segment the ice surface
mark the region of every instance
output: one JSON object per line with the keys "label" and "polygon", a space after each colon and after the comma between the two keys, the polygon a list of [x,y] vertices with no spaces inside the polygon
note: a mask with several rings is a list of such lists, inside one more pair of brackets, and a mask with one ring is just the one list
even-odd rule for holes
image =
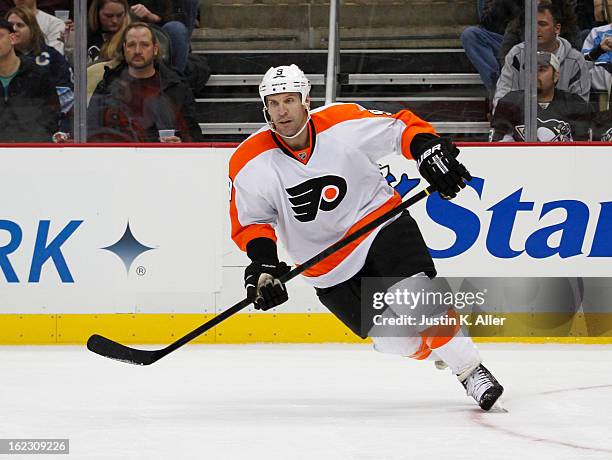
{"label": "ice surface", "polygon": [[186,346],[147,368],[110,361],[89,352],[83,347],[0,347],[0,438],[70,438],[70,456],[35,456],[31,458],[110,459],[331,459],[335,460],[458,459],[612,459],[612,346],[584,345],[530,345],[488,344],[480,346],[486,364],[505,387],[504,404],[509,413],[484,413],[463,392],[461,386],[449,372],[436,370],[432,361],[422,362],[377,353],[366,345],[279,345],[235,346],[212,345]]}

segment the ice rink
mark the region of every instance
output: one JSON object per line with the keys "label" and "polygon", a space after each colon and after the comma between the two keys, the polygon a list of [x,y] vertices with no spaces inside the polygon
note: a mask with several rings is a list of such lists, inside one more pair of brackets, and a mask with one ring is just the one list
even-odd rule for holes
{"label": "ice rink", "polygon": [[145,368],[107,360],[79,347],[1,347],[0,438],[70,438],[70,454],[65,456],[35,455],[30,458],[117,459],[352,459],[367,460],[424,459],[612,459],[612,346],[488,344],[480,345],[486,364],[507,389],[502,401],[509,413],[483,413],[449,372],[436,370],[431,361],[421,362],[374,352],[368,345],[280,345],[234,346],[212,345],[188,346]]}

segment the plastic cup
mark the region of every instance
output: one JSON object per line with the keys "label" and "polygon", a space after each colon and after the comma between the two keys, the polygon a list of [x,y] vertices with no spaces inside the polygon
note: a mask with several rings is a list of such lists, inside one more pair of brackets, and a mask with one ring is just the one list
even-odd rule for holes
{"label": "plastic cup", "polygon": [[69,14],[70,14],[69,10],[55,10],[55,16],[65,22],[66,21],[69,19]]}
{"label": "plastic cup", "polygon": [[158,131],[160,139],[171,137],[175,136],[176,129],[163,129]]}

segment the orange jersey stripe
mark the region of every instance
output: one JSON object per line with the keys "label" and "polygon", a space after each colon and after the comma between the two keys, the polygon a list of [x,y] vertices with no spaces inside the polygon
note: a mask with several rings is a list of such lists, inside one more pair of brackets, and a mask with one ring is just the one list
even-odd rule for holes
{"label": "orange jersey stripe", "polygon": [[[372,230],[356,240],[321,261],[303,272],[303,276],[312,277],[317,277],[330,272],[352,253],[372,232]],[[381,206],[364,217],[351,227],[345,234],[343,238],[356,231],[395,207],[400,204],[402,200],[399,194],[396,191],[393,196]]]}
{"label": "orange jersey stripe", "polygon": [[231,157],[229,164],[229,175],[232,180],[234,180],[239,171],[249,162],[259,155],[264,152],[278,147],[271,136],[269,131],[263,131],[250,137],[241,144]]}
{"label": "orange jersey stripe", "polygon": [[274,230],[269,224],[252,224],[245,227],[240,226],[235,233],[232,231],[232,238],[240,249],[246,252],[246,245],[252,240],[258,238],[268,238],[276,242],[277,238]]}
{"label": "orange jersey stripe", "polygon": [[316,129],[317,135],[339,123],[349,120],[380,117],[397,119],[405,123],[406,127],[402,135],[402,142],[401,147],[403,155],[409,159],[413,159],[410,149],[410,144],[415,135],[421,133],[427,133],[436,134],[433,126],[410,111],[408,110],[402,110],[394,114],[389,114],[384,112],[365,110],[356,104],[341,104],[330,106],[319,112],[312,113],[312,118]]}
{"label": "orange jersey stripe", "polygon": [[410,145],[415,135],[422,133],[427,133],[437,135],[433,127],[427,122],[418,117],[411,112],[406,110],[399,112],[395,115],[401,115],[400,119],[406,122],[408,128],[402,133],[402,142],[401,147],[403,155],[408,159],[412,160],[413,158],[412,154],[410,150]]}
{"label": "orange jersey stripe", "polygon": [[[233,182],[236,176],[247,163],[259,155],[271,149],[277,148],[277,147],[268,130],[255,135],[246,140],[234,153],[230,159],[229,170],[230,180]],[[249,242],[256,238],[263,237],[271,239],[276,242],[277,238],[274,229],[268,224],[254,224],[242,226],[238,218],[238,213],[235,201],[235,190],[232,184],[231,192],[230,206],[231,236],[233,240],[242,251],[246,251],[246,247]]]}

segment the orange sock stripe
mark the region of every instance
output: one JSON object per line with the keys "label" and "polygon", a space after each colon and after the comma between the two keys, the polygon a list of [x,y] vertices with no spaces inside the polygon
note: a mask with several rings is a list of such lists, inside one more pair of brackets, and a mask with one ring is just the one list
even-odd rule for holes
{"label": "orange sock stripe", "polygon": [[421,333],[424,342],[426,346],[433,350],[442,346],[449,342],[457,333],[459,331],[460,327],[459,319],[455,310],[453,309],[449,309],[445,316],[449,318],[454,318],[454,321],[447,325],[438,325],[429,327]]}
{"label": "orange sock stripe", "polygon": [[432,350],[428,348],[419,354],[416,353],[412,355],[410,355],[410,358],[417,360],[423,360],[427,358],[428,358],[432,351]]}
{"label": "orange sock stripe", "polygon": [[431,353],[431,349],[426,343],[426,339],[427,338],[423,337],[421,339],[421,343],[418,350],[414,353],[409,356],[410,358],[418,360],[422,360],[427,358]]}
{"label": "orange sock stripe", "polygon": [[442,336],[440,337],[426,337],[426,342],[428,346],[432,349],[435,349],[440,347],[444,345],[450,341],[453,337],[446,336]]}

